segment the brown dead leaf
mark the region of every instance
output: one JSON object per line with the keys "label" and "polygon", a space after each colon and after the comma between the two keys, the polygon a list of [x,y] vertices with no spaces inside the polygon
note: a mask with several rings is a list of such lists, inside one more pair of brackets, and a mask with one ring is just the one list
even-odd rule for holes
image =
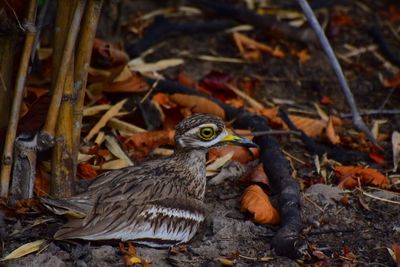
{"label": "brown dead leaf", "polygon": [[314,138],[320,136],[323,132],[326,126],[326,122],[322,120],[318,119],[313,119],[311,118],[294,115],[290,115],[289,117],[297,128],[305,132],[309,137]]}
{"label": "brown dead leaf", "polygon": [[308,50],[306,49],[304,49],[296,53],[296,55],[298,58],[300,63],[302,64],[310,60],[311,56]]}
{"label": "brown dead leaf", "polygon": [[335,169],[336,174],[340,182],[338,186],[343,189],[350,189],[355,188],[358,184],[358,178],[362,184],[367,185],[374,185],[383,188],[387,188],[389,185],[389,179],[384,175],[375,169],[369,168],[365,168],[358,166],[336,166]]}
{"label": "brown dead leaf", "polygon": [[231,159],[235,161],[238,161],[243,164],[247,163],[254,160],[259,157],[259,149],[257,148],[247,148],[239,146],[221,146],[223,147],[219,147],[211,148],[208,153],[208,161],[213,161],[233,151],[233,155]]}
{"label": "brown dead leaf", "polygon": [[152,100],[164,108],[169,109],[173,108],[177,106],[176,103],[175,103],[170,99],[169,95],[168,95],[164,93],[156,93],[152,98]]}
{"label": "brown dead leaf", "polygon": [[154,131],[148,132],[136,133],[124,141],[124,143],[129,149],[133,149],[132,153],[131,153],[133,157],[139,160],[144,159],[152,151],[156,148],[162,145],[170,144],[174,144],[174,139],[175,131],[171,129],[165,129],[167,130]]}
{"label": "brown dead leaf", "polygon": [[[93,53],[92,58],[96,61],[97,57],[101,57],[102,59],[98,61],[101,61],[103,65],[104,64],[108,65],[109,66],[113,66],[123,64],[128,62],[129,61],[129,57],[126,52],[117,48],[117,47],[109,42],[96,38],[93,43]],[[105,61],[106,63],[103,62]]]}
{"label": "brown dead leaf", "polygon": [[397,264],[397,267],[400,267],[400,244],[394,244],[393,243],[392,248],[394,255],[394,259]]}
{"label": "brown dead leaf", "polygon": [[400,88],[400,72],[394,76],[390,78],[384,79],[383,81],[383,85],[384,87],[393,88]]}
{"label": "brown dead leaf", "polygon": [[338,144],[342,143],[341,142],[340,138],[335,131],[333,124],[333,120],[331,115],[327,123],[326,130],[326,136],[331,143],[335,145]]}
{"label": "brown dead leaf", "polygon": [[236,108],[240,108],[244,107],[244,102],[243,100],[239,98],[234,98],[236,99],[228,99],[224,102],[227,104],[231,106]]}
{"label": "brown dead leaf", "polygon": [[92,166],[91,164],[87,163],[81,163],[79,164],[78,165],[77,172],[79,176],[83,178],[88,180],[92,180],[97,176],[97,172],[96,171]]}
{"label": "brown dead leaf", "polygon": [[255,183],[260,183],[269,186],[269,180],[264,170],[263,165],[262,163],[259,163],[255,169],[247,176],[240,179],[242,182]]}
{"label": "brown dead leaf", "polygon": [[326,96],[322,96],[321,100],[320,98],[320,103],[324,105],[333,105],[334,103],[334,102],[330,97]]}
{"label": "brown dead leaf", "polygon": [[4,258],[0,260],[1,261],[9,260],[13,259],[17,259],[29,254],[37,251],[41,249],[47,242],[47,240],[43,239],[39,240],[27,243],[21,246],[14,250]]}
{"label": "brown dead leaf", "polygon": [[400,133],[396,131],[395,130],[392,134],[391,140],[392,142],[393,160],[393,167],[394,165],[393,171],[396,172],[398,168],[398,165],[400,161]]}
{"label": "brown dead leaf", "polygon": [[253,215],[252,220],[257,223],[266,224],[278,224],[280,221],[280,217],[278,212],[272,205],[268,197],[260,186],[256,185],[252,185],[246,188],[241,199],[241,212],[248,212]]}
{"label": "brown dead leaf", "polygon": [[178,75],[178,82],[183,85],[190,88],[195,88],[197,84],[188,74],[184,72],[180,72]]}
{"label": "brown dead leaf", "polygon": [[101,128],[102,128],[107,124],[108,120],[115,116],[120,110],[123,106],[127,100],[128,99],[124,99],[112,106],[102,117],[90,131],[84,139],[87,141],[89,141],[94,135],[98,133]]}
{"label": "brown dead leaf", "polygon": [[286,126],[281,118],[279,117],[278,112],[278,108],[264,108],[260,110],[250,109],[248,110],[251,111],[266,117],[267,118],[268,118],[270,126],[273,128],[281,128],[285,126]]}
{"label": "brown dead leaf", "polygon": [[243,58],[247,59],[248,60],[259,60],[261,57],[261,52],[265,52],[268,53],[273,56],[278,58],[282,58],[286,57],[282,50],[278,47],[272,47],[258,42],[240,33],[236,32],[233,33],[233,38]]}
{"label": "brown dead leaf", "polygon": [[192,111],[196,113],[208,113],[213,114],[222,118],[225,118],[225,112],[219,105],[208,99],[204,97],[193,95],[180,94],[176,93],[178,94],[171,94],[170,99],[179,105],[183,107],[189,108]]}
{"label": "brown dead leaf", "polygon": [[102,91],[107,92],[117,93],[115,92],[124,93],[130,93],[143,92],[147,91],[151,88],[145,81],[142,76],[135,72],[132,72],[127,65],[121,70],[121,71],[113,80],[111,83],[105,86]]}

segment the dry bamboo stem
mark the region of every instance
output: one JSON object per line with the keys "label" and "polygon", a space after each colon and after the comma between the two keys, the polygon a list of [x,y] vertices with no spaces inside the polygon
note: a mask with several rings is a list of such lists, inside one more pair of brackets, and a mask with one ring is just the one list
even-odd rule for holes
{"label": "dry bamboo stem", "polygon": [[16,135],[16,131],[19,117],[22,98],[30,59],[35,38],[36,30],[34,25],[35,21],[37,4],[37,0],[30,0],[27,22],[25,26],[26,30],[26,36],[19,69],[15,87],[15,91],[9,123],[7,131],[3,155],[1,173],[1,188],[0,197],[7,197],[9,188],[11,170],[12,166],[12,162],[14,143]]}
{"label": "dry bamboo stem", "polygon": [[49,109],[45,124],[40,134],[39,138],[39,142],[45,147],[51,147],[54,143],[54,135],[55,127],[58,117],[61,102],[63,94],[64,84],[69,68],[70,60],[72,56],[76,41],[80,28],[81,21],[86,1],[87,0],[78,0],[68,32],[67,37],[58,72]]}
{"label": "dry bamboo stem", "polygon": [[[60,105],[58,117],[58,122],[55,129],[55,142],[52,153],[52,173],[50,187],[50,194],[58,198],[65,198],[71,196],[73,192],[73,181],[72,162],[73,140],[72,131],[74,98],[73,99],[74,56],[69,61],[65,80],[62,84],[63,88],[63,96]],[[67,38],[63,33],[67,32],[71,24],[72,19],[77,1],[61,0],[58,3],[57,16],[55,28],[54,49],[54,60],[53,62],[55,69],[59,69],[62,63],[61,58]],[[57,88],[57,76],[53,75],[53,88]],[[73,49],[72,55],[75,54]]]}
{"label": "dry bamboo stem", "polygon": [[77,98],[73,116],[73,139],[74,143],[73,158],[73,170],[75,176],[76,172],[76,169],[78,153],[80,142],[80,137],[82,121],[84,101],[88,70],[91,56],[93,43],[95,36],[103,0],[88,0],[88,2],[82,24],[82,28],[79,39],[76,56],[74,79],[75,91],[76,98]]}

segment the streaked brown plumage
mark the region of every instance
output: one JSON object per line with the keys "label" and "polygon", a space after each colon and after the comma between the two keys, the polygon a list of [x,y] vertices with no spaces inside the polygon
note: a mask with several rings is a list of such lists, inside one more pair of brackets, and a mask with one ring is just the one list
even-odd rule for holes
{"label": "streaked brown plumage", "polygon": [[43,199],[42,203],[57,214],[71,213],[80,218],[69,220],[55,235],[55,239],[76,239],[97,240],[116,239],[124,241],[131,240],[137,243],[155,247],[166,247],[179,243],[187,242],[193,237],[204,218],[204,207],[203,202],[206,184],[206,153],[208,148],[225,143],[234,143],[252,146],[252,142],[242,138],[227,134],[222,119],[206,114],[198,114],[185,119],[177,126],[175,139],[176,145],[174,154],[168,157],[145,162],[139,166],[128,167],[120,170],[108,172],[101,175],[91,184],[86,192],[64,200]]}

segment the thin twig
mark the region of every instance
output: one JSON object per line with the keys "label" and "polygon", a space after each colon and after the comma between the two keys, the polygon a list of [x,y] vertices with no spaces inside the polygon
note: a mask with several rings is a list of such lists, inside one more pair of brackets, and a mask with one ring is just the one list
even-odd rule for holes
{"label": "thin twig", "polygon": [[[362,110],[360,113],[360,115],[393,115],[400,114],[400,109],[375,109],[377,110],[371,109],[367,109],[369,110]],[[353,114],[345,113],[341,113],[340,116],[344,118],[351,117],[352,115]]]}
{"label": "thin twig", "polygon": [[14,144],[19,117],[24,88],[29,65],[29,61],[35,37],[35,30],[34,23],[36,16],[36,10],[37,4],[36,0],[30,0],[28,15],[27,19],[26,36],[17,78],[15,88],[15,92],[12,105],[12,109],[8,126],[5,143],[3,154],[1,173],[1,190],[0,197],[7,197],[9,188],[11,170]]}
{"label": "thin twig", "polygon": [[360,188],[357,188],[362,194],[373,199],[388,203],[400,205],[400,202],[398,201],[391,200],[379,197],[372,194],[366,192]]}
{"label": "thin twig", "polygon": [[307,0],[297,0],[309,22],[321,44],[322,48],[327,56],[331,65],[337,77],[342,91],[351,110],[352,116],[353,125],[359,130],[367,134],[368,138],[377,145],[377,142],[371,132],[365,124],[362,119],[359,113],[352,93],[349,87],[341,67],[328,40],[323,31],[316,17],[308,3]]}

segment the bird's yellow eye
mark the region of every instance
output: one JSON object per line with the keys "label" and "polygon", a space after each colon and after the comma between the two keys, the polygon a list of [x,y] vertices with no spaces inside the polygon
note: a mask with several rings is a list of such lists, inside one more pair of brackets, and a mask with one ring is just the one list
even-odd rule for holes
{"label": "bird's yellow eye", "polygon": [[215,132],[214,128],[210,127],[204,127],[200,129],[199,134],[200,138],[202,138],[204,140],[211,140],[214,136],[215,138]]}

